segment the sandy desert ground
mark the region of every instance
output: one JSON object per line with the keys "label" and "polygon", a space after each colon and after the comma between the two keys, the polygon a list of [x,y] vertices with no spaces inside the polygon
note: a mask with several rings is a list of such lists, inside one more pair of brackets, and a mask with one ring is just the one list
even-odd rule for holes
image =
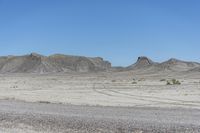
{"label": "sandy desert ground", "polygon": [[162,108],[140,107],[108,107],[94,106],[68,105],[56,104],[34,103],[30,103],[15,101],[7,101],[5,100],[0,102],[0,132],[5,133],[71,133],[135,133],[151,133],[149,132],[158,133],[172,133],[176,132],[185,133],[196,133],[200,132],[199,117],[200,111],[195,109],[171,108]]}
{"label": "sandy desert ground", "polygon": [[[78,105],[113,106],[119,106],[150,107],[175,107],[196,108],[200,109],[200,78],[180,77],[173,77],[181,81],[181,85],[166,85],[166,81],[160,81],[163,77],[152,76],[151,77],[139,76],[133,81],[134,76],[127,76],[123,76],[119,74],[109,74],[101,73],[99,74],[66,74],[36,75],[32,74],[0,75],[0,99],[5,100],[15,100],[31,102],[57,103]],[[171,78],[169,77],[164,77],[166,80]]]}
{"label": "sandy desert ground", "polygon": [[[0,132],[7,132],[11,133],[18,132],[51,132],[51,125],[57,126],[52,132],[137,132],[200,132],[200,121],[197,120],[200,112],[200,80],[198,73],[188,74],[167,73],[147,74],[148,75],[131,71],[129,72],[122,72],[114,73],[110,72],[92,73],[86,73],[46,74],[41,75],[37,74],[8,74],[0,76],[0,101],[1,105],[0,114],[1,121],[0,126]],[[181,85],[166,85],[166,81],[161,80],[163,79],[167,80],[175,78],[181,82]],[[100,123],[108,124],[110,128],[102,128]],[[65,127],[56,123],[64,121]],[[127,121],[131,122],[120,126],[119,123],[127,122]],[[38,121],[41,122],[42,126],[36,126]],[[67,126],[70,122],[73,126],[73,128]],[[74,129],[74,125],[81,124],[82,124]],[[85,115],[84,112],[93,114],[91,115]],[[94,115],[102,112],[106,113],[99,115]],[[117,114],[111,114],[114,110]],[[62,114],[64,110],[65,118]],[[69,114],[70,109],[73,114]],[[17,123],[13,124],[13,119]],[[157,121],[163,119],[163,121],[159,122]],[[59,130],[62,126],[63,130]],[[160,114],[159,117],[155,114]],[[171,114],[173,111],[175,114]],[[132,125],[128,127],[127,125]]]}

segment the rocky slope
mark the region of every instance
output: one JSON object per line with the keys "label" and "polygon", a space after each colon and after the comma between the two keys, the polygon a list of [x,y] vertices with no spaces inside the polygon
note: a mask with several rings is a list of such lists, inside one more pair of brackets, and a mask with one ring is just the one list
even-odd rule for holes
{"label": "rocky slope", "polygon": [[144,67],[156,65],[158,63],[153,62],[152,60],[147,57],[143,56],[139,57],[138,56],[137,62],[127,68],[131,69],[132,68],[133,69],[137,69],[144,68]]}
{"label": "rocky slope", "polygon": [[137,62],[127,67],[111,67],[111,63],[107,61],[104,61],[103,58],[97,57],[94,58],[81,56],[73,56],[60,54],[56,54],[48,56],[44,56],[36,53],[32,53],[28,55],[18,56],[4,56],[0,57],[0,73],[45,73],[66,72],[89,72],[108,71],[117,72],[128,71],[132,70],[135,71],[139,71],[147,73],[153,73],[165,71],[178,72],[186,71],[191,72],[200,72],[200,63],[183,61],[176,59],[173,58],[161,63],[158,63],[153,61],[147,57],[144,56],[138,57]]}
{"label": "rocky slope", "polygon": [[154,62],[150,59],[148,57],[142,56],[140,58],[139,56],[137,62],[132,65],[131,65],[124,70],[133,70],[150,71],[155,71],[153,72],[160,71],[178,71],[176,72],[185,71],[199,71],[200,69],[200,63],[194,62],[189,62],[180,60],[173,58],[172,58],[167,61],[160,63]]}
{"label": "rocky slope", "polygon": [[17,56],[8,56],[0,57],[0,73],[43,73],[62,72],[89,72],[100,71],[104,71],[108,70],[111,66],[111,65],[112,64],[107,61],[102,60],[104,59],[98,57],[96,58],[92,58],[80,56],[72,56],[57,54],[49,56],[45,56],[34,53],[29,54],[31,55]]}
{"label": "rocky slope", "polygon": [[197,69],[195,68],[200,67],[200,64],[195,62],[189,62],[176,59],[173,58],[169,59],[169,60],[159,64],[158,66],[161,68],[170,70],[175,71],[187,71],[193,69]]}

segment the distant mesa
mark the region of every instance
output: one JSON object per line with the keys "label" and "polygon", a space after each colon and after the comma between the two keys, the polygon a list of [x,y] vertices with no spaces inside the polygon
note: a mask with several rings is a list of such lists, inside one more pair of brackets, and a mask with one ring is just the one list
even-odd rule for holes
{"label": "distant mesa", "polygon": [[135,63],[127,67],[112,67],[111,63],[109,61],[105,61],[103,58],[99,57],[94,57],[76,56],[60,54],[56,54],[48,56],[46,56],[36,53],[31,53],[31,54],[20,56],[4,56],[0,57],[0,73],[40,73],[38,74],[47,73],[54,73],[77,72],[102,72],[109,71],[113,72],[132,71],[136,70],[141,72],[154,73],[161,71],[181,72],[184,71],[200,72],[200,64],[196,62],[191,62],[183,61],[173,58],[172,58],[167,61],[160,63],[155,62],[145,56],[140,56]]}
{"label": "distant mesa", "polygon": [[149,57],[144,56],[140,56],[134,64],[126,68],[125,70],[138,70],[142,71],[144,70],[150,72],[167,71],[165,70],[170,71],[174,71],[178,72],[185,71],[199,71],[200,64],[196,62],[189,62],[180,60],[173,58],[170,59],[164,62],[160,63],[155,62],[148,58]]}
{"label": "distant mesa", "polygon": [[44,56],[36,53],[32,53],[28,55],[18,56],[8,56],[0,57],[0,73],[45,73],[64,72],[89,72],[106,71],[111,68],[111,63],[107,61],[105,61],[101,58],[97,57],[97,58],[86,57],[82,56],[74,56],[58,54],[49,56]]}

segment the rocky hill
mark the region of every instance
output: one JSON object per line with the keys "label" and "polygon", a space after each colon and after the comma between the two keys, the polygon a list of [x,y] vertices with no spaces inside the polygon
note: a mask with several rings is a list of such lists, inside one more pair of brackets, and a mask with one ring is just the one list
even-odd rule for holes
{"label": "rocky hill", "polygon": [[200,67],[200,63],[194,62],[189,62],[180,60],[173,58],[172,58],[167,61],[160,63],[155,62],[148,58],[149,57],[141,56],[140,58],[139,56],[137,62],[132,65],[131,65],[124,70],[139,70],[144,71],[142,70],[155,71],[153,72],[160,71],[198,71]]}
{"label": "rocky hill", "polygon": [[161,68],[170,70],[175,71],[187,71],[193,69],[194,69],[200,66],[200,64],[195,62],[189,62],[180,60],[173,58],[169,59],[169,60],[159,64],[158,66]]}
{"label": "rocky hill", "polygon": [[141,57],[138,57],[137,62],[133,64],[128,67],[130,69],[138,69],[146,67],[149,67],[157,64],[157,63],[152,61],[152,60],[147,57],[143,56],[139,56]]}
{"label": "rocky hill", "polygon": [[18,56],[4,56],[0,57],[0,73],[41,73],[72,72],[89,72],[110,71],[115,72],[130,71],[130,70],[148,73],[153,73],[165,71],[170,72],[175,72],[173,71],[180,72],[185,71],[192,72],[200,72],[200,63],[183,61],[176,59],[173,58],[161,63],[158,63],[153,61],[147,57],[144,56],[138,57],[137,62],[127,67],[112,67],[110,62],[106,61],[102,58],[98,57],[93,58],[89,57],[79,56],[75,56],[59,54],[49,55],[51,56],[44,56],[36,53],[32,53],[28,55]]}
{"label": "rocky hill", "polygon": [[101,71],[105,71],[111,68],[111,63],[107,61],[104,61],[102,58],[98,57],[94,58],[79,56],[73,56],[57,54],[49,56],[46,56],[40,55],[36,53],[31,53],[30,55],[18,56],[8,56],[0,57],[0,73],[43,73],[62,72],[90,72]]}

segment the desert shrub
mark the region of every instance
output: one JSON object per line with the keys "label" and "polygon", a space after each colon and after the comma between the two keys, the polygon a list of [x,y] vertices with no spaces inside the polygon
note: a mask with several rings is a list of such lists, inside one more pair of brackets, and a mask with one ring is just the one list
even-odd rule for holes
{"label": "desert shrub", "polygon": [[138,83],[134,81],[133,83],[132,81],[132,84],[136,84]]}
{"label": "desert shrub", "polygon": [[172,85],[170,81],[167,81],[166,85]]}
{"label": "desert shrub", "polygon": [[16,86],[9,87],[12,88],[18,88],[18,86],[14,85]]}
{"label": "desert shrub", "polygon": [[180,85],[181,84],[180,81],[176,80],[177,79],[172,79],[172,83],[175,85]]}
{"label": "desert shrub", "polygon": [[165,84],[170,85],[180,85],[181,83],[181,82],[175,79],[171,79],[173,80],[167,80],[167,83]]}
{"label": "desert shrub", "polygon": [[166,79],[162,79],[159,81],[166,81]]}
{"label": "desert shrub", "polygon": [[137,81],[145,81],[145,79],[143,78],[141,78]]}
{"label": "desert shrub", "polygon": [[39,101],[39,103],[48,104],[52,103],[51,102],[47,101]]}
{"label": "desert shrub", "polygon": [[112,82],[116,82],[116,80],[112,80]]}

